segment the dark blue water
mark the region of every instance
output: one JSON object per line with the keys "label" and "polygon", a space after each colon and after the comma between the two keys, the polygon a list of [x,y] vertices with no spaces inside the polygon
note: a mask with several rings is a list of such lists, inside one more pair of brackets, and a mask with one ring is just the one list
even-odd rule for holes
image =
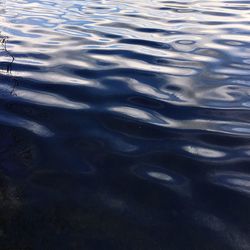
{"label": "dark blue water", "polygon": [[0,28],[2,39],[0,60],[0,250],[184,250],[250,250],[250,1],[220,0],[196,1],[124,0],[0,0]]}

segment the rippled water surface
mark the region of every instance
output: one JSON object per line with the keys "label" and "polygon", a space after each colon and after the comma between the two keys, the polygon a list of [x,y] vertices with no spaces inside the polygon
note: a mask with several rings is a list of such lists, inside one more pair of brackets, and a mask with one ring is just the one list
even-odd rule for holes
{"label": "rippled water surface", "polygon": [[250,250],[250,1],[230,0],[187,0],[171,1],[149,0],[46,0],[0,0],[0,29],[2,40],[0,56],[0,250],[55,250],[175,250]]}

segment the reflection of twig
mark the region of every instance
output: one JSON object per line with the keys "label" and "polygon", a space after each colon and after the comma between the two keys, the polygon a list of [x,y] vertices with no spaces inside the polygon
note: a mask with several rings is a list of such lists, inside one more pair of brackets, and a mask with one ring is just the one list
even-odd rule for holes
{"label": "reflection of twig", "polygon": [[12,67],[15,60],[14,56],[8,51],[7,47],[7,43],[8,37],[6,36],[2,36],[0,42],[3,48],[3,49],[7,55],[11,58],[11,63],[10,61],[7,65],[7,69],[6,70],[7,72],[11,77],[14,82],[13,89],[12,87],[11,94],[15,94],[14,92],[16,87],[18,86],[18,82],[16,78],[12,75]]}

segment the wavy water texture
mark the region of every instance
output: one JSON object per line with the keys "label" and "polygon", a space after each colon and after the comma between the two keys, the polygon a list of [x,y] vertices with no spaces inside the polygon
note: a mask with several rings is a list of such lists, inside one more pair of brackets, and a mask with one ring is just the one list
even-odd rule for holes
{"label": "wavy water texture", "polygon": [[4,249],[144,249],[157,250],[188,249],[232,249],[246,250],[250,248],[250,169],[250,1],[220,0],[179,0],[175,1],[153,0],[126,1],[114,0],[0,0],[0,30],[2,37],[2,47],[0,53],[0,145],[1,157],[0,212],[0,244]]}

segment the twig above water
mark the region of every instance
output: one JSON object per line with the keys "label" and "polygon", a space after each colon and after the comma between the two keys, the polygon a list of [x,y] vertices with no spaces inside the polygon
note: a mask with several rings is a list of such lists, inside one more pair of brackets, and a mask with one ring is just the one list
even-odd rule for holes
{"label": "twig above water", "polygon": [[15,95],[15,90],[18,85],[18,81],[17,80],[12,74],[12,70],[13,64],[15,60],[15,57],[11,54],[7,48],[7,46],[8,36],[4,36],[0,35],[0,40],[1,38],[0,42],[4,51],[7,55],[7,56],[11,58],[11,61],[7,64],[6,71],[10,76],[13,81],[14,82],[13,87],[10,93],[13,95]]}

